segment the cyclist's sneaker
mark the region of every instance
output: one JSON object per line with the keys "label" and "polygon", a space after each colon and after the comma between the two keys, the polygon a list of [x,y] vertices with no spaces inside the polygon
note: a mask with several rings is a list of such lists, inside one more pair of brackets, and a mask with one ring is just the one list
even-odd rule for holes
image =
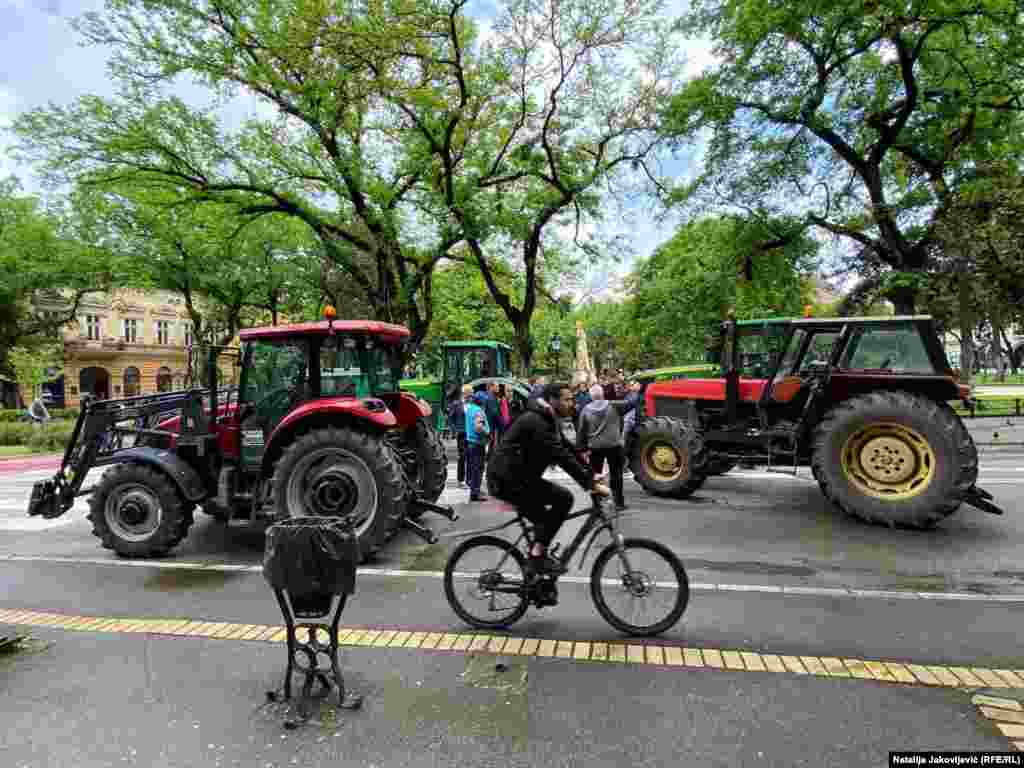
{"label": "cyclist's sneaker", "polygon": [[547,554],[540,556],[531,556],[527,558],[527,567],[530,572],[535,575],[560,575],[566,573],[567,569],[560,561]]}

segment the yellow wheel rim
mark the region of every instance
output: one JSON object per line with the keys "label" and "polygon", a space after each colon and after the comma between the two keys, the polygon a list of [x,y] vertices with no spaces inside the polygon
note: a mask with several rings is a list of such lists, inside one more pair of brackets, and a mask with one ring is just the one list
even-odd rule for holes
{"label": "yellow wheel rim", "polygon": [[676,479],[687,469],[688,463],[686,457],[676,450],[674,446],[669,443],[658,441],[653,441],[644,448],[642,455],[643,463],[649,476],[653,479],[660,482],[668,482]]}
{"label": "yellow wheel rim", "polygon": [[844,475],[858,490],[871,497],[888,500],[904,500],[918,496],[930,486],[936,470],[936,456],[926,438],[912,428],[897,423],[875,423],[862,428],[850,436],[843,447],[841,461]]}

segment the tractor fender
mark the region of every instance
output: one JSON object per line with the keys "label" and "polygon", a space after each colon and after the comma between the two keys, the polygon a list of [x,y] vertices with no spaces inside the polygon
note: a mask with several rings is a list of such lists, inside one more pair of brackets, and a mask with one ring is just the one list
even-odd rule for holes
{"label": "tractor fender", "polygon": [[171,451],[148,446],[125,449],[117,452],[117,463],[134,463],[153,467],[163,472],[172,480],[187,500],[191,502],[199,501],[208,495],[201,477],[196,470],[177,454]]}
{"label": "tractor fender", "polygon": [[382,431],[395,426],[398,422],[394,413],[381,398],[370,398],[358,399],[350,397],[337,397],[312,400],[292,410],[274,429],[267,440],[263,460],[263,467],[265,472],[269,471],[277,457],[288,445],[297,431],[304,431],[304,424],[311,422],[346,420],[371,424]]}
{"label": "tractor fender", "polygon": [[396,418],[397,425],[404,428],[414,425],[419,419],[429,417],[433,412],[432,408],[429,403],[410,393],[404,392],[390,393],[381,396]]}

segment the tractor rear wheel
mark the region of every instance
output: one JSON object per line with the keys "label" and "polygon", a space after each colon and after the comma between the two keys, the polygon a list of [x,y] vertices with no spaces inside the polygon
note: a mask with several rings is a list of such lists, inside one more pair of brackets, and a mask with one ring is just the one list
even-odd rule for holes
{"label": "tractor rear wheel", "polygon": [[871,393],[852,398],[833,408],[815,429],[812,470],[825,496],[846,513],[870,522],[921,528],[930,527],[956,511],[978,476],[978,459],[975,444],[961,421],[948,405],[923,396],[899,391]]}
{"label": "tractor rear wheel", "polygon": [[352,520],[363,560],[369,559],[383,544],[389,531],[399,524],[404,513],[406,488],[404,476],[393,453],[382,438],[352,429],[332,427],[312,430],[295,440],[284,452],[277,463],[272,481],[275,505],[279,513],[288,517],[315,516],[348,518]]}
{"label": "tractor rear wheel", "polygon": [[643,421],[637,429],[631,448],[630,465],[635,478],[645,490],[652,495],[682,498],[689,496],[703,484],[706,475],[697,469],[702,463],[703,444],[696,430],[682,421],[668,417],[652,417]]}
{"label": "tractor rear wheel", "polygon": [[[401,438],[401,448],[404,455],[403,467],[408,482],[426,501],[437,502],[445,488],[447,480],[447,456],[439,434],[425,418],[419,418],[414,425],[405,430]],[[422,515],[422,511],[409,510],[409,516],[415,518]]]}
{"label": "tractor rear wheel", "polygon": [[183,540],[193,522],[193,505],[183,499],[177,487],[163,472],[140,464],[125,463],[115,465],[104,474],[90,498],[90,511],[88,516],[93,526],[93,534],[101,540],[103,547],[114,550],[119,556],[141,558],[163,556]]}

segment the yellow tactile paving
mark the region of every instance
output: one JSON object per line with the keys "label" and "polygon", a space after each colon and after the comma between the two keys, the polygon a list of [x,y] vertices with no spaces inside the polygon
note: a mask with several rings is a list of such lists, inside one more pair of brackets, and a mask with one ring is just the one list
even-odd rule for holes
{"label": "yellow tactile paving", "polygon": [[726,668],[732,670],[741,670],[745,669],[742,658],[738,652],[729,650],[721,652],[722,657]]}
{"label": "yellow tactile paving", "polygon": [[763,659],[761,655],[757,653],[741,652],[740,654],[747,669],[751,671],[766,671],[766,667]]}
{"label": "yellow tactile paving", "polygon": [[[655,666],[706,667],[736,672],[745,671],[872,680],[883,682],[961,688],[1024,689],[1024,670],[963,667],[835,657],[788,656],[730,649],[698,648],[624,642],[612,643],[512,637],[502,635],[450,633],[357,628],[340,628],[338,644],[353,646],[486,653],[567,659],[575,661],[605,661]],[[138,619],[71,615],[13,609],[0,609],[0,622],[81,632],[135,633],[283,643],[287,636],[286,628],[279,626],[164,618]],[[1024,709],[1020,702],[1013,699],[978,695],[971,700],[1012,739],[1024,739]],[[298,627],[298,640],[305,640],[306,628]],[[327,640],[320,629],[322,643]]]}
{"label": "yellow tactile paving", "polygon": [[684,658],[682,649],[670,646],[664,648],[665,662],[667,665],[674,666],[680,666],[684,665]]}
{"label": "yellow tactile paving", "polygon": [[972,703],[1003,709],[1019,711],[1024,711],[1024,706],[1016,700],[979,694],[972,697]]}
{"label": "yellow tactile paving", "polygon": [[787,670],[792,673],[800,675],[808,674],[807,669],[798,657],[790,656],[781,656],[780,659]]}
{"label": "yellow tactile paving", "polygon": [[982,706],[980,709],[983,715],[987,718],[1008,723],[1019,724],[1024,725],[1024,712],[986,707]]}
{"label": "yellow tactile paving", "polygon": [[725,664],[722,657],[722,653],[714,649],[701,649],[701,652],[703,659],[705,665],[721,669],[725,667]]}
{"label": "yellow tactile paving", "polygon": [[704,663],[700,652],[698,649],[690,648],[684,648],[683,651],[684,663],[686,666],[697,667],[703,667]]}
{"label": "yellow tactile paving", "polygon": [[810,674],[822,676],[828,676],[828,672],[821,660],[816,657],[806,656],[800,656],[799,660]]}
{"label": "yellow tactile paving", "polygon": [[994,724],[1007,738],[1014,739],[1024,739],[1024,725],[1012,724],[998,722]]}
{"label": "yellow tactile paving", "polygon": [[1010,687],[1008,683],[990,669],[973,667],[971,671],[985,682],[986,686],[997,688]]}

